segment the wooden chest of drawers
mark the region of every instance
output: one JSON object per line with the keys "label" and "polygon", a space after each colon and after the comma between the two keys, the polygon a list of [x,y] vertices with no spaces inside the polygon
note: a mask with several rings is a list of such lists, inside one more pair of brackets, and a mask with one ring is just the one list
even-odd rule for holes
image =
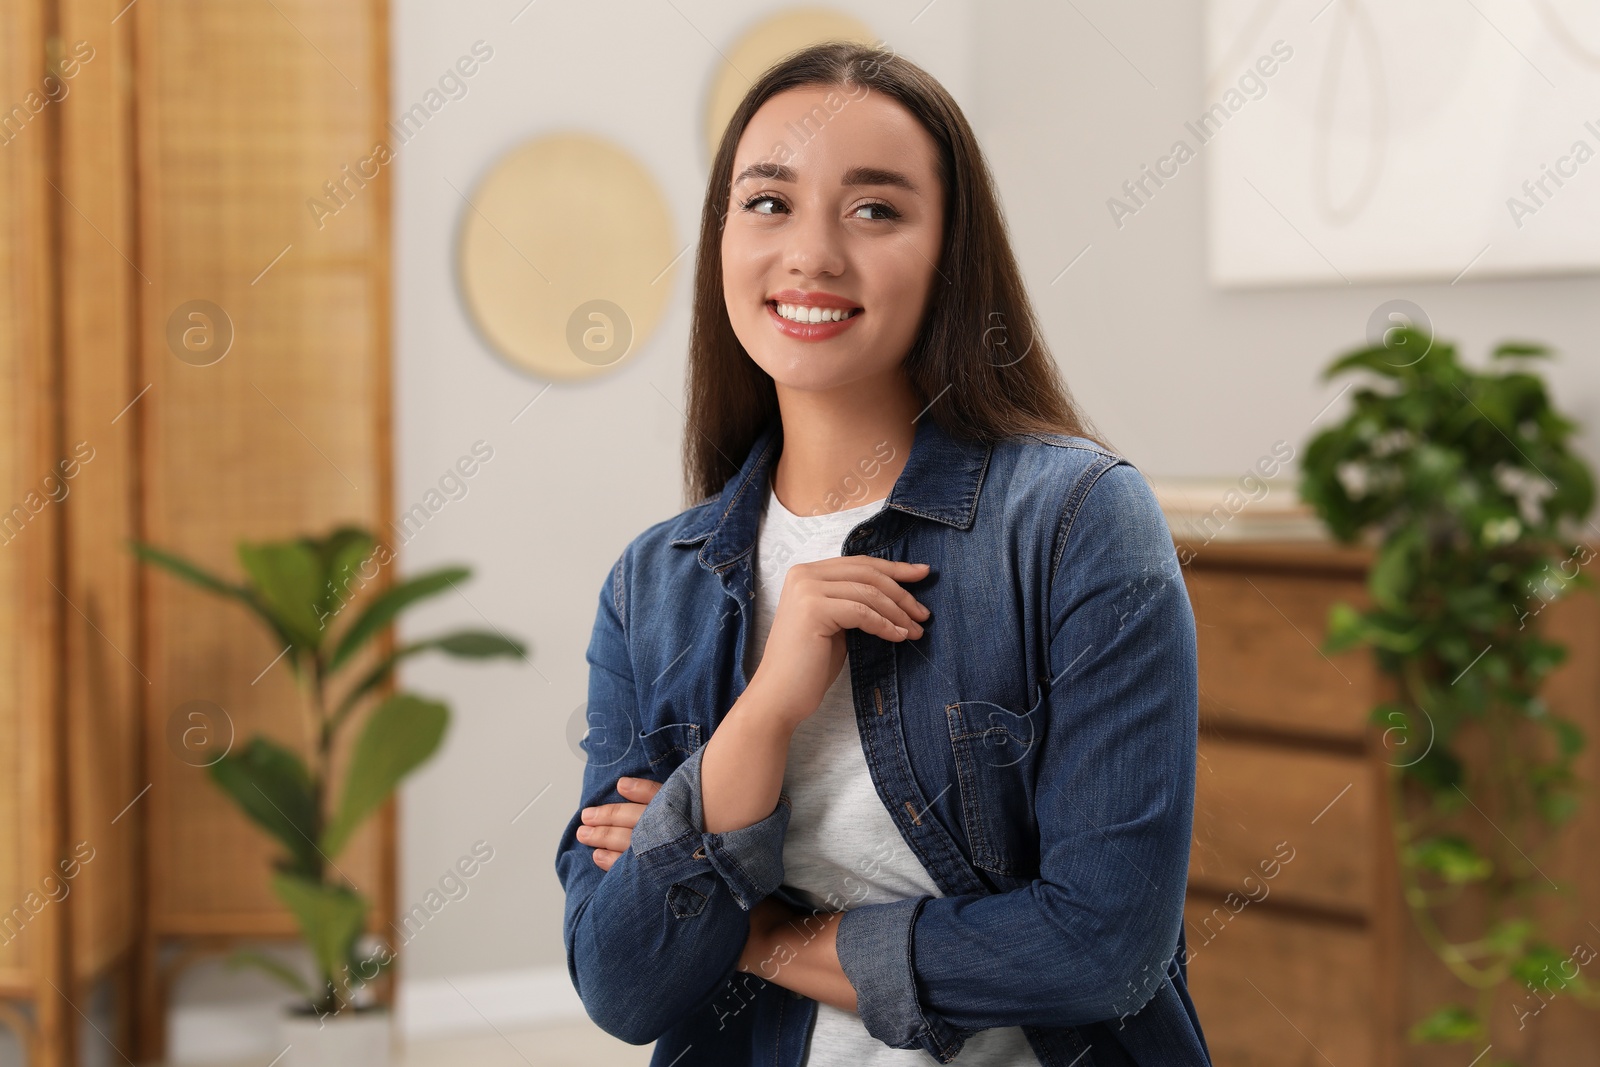
{"label": "wooden chest of drawers", "polygon": [[[1449,974],[1421,938],[1402,898],[1389,827],[1388,764],[1404,762],[1367,717],[1393,690],[1365,649],[1330,657],[1321,652],[1329,606],[1342,599],[1364,609],[1369,550],[1313,543],[1178,543],[1198,628],[1201,716],[1195,821],[1186,909],[1190,987],[1217,1067],[1464,1067],[1485,1049],[1480,1045],[1418,1046],[1407,1042],[1407,1027],[1449,1001],[1473,1002],[1474,994]],[[1581,592],[1551,605],[1539,615],[1547,635],[1568,645],[1568,658],[1544,691],[1554,710],[1577,721],[1591,738],[1576,767],[1586,785],[1580,814],[1562,830],[1561,844],[1540,869],[1576,889],[1563,903],[1547,899],[1551,940],[1565,950],[1582,943],[1600,951],[1600,805],[1591,785],[1600,779],[1600,600]],[[1600,1064],[1600,1015],[1558,995],[1532,1019],[1514,1009],[1532,995],[1508,982],[1492,1016],[1491,1050],[1478,1065],[1513,1057],[1526,1067]]]}

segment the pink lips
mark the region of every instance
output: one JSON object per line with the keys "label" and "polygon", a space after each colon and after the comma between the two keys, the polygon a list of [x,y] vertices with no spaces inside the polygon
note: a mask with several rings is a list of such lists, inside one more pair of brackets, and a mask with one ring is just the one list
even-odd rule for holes
{"label": "pink lips", "polygon": [[[769,318],[782,334],[799,340],[815,342],[834,338],[852,326],[865,313],[860,311],[844,319],[837,321],[823,321],[816,323],[799,323],[785,318],[778,314],[774,301],[765,305]],[[831,303],[819,304],[815,306],[833,307],[842,305]],[[785,304],[790,300],[783,300]]]}

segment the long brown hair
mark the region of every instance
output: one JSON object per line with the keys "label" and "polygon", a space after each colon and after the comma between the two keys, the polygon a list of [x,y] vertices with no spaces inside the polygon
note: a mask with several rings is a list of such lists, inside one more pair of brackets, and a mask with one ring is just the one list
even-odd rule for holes
{"label": "long brown hair", "polygon": [[1042,334],[1017,267],[990,174],[970,126],[950,94],[925,70],[887,49],[850,42],[827,42],[793,52],[761,74],[730,118],[712,164],[702,214],[686,385],[685,488],[689,504],[715,494],[739,469],[759,432],[779,411],[774,381],[744,350],[732,328],[722,291],[721,230],[728,210],[735,151],[749,120],[770,97],[798,87],[838,86],[856,95],[861,85],[894,98],[921,123],[936,143],[945,204],[942,245],[933,296],[903,366],[923,405],[937,398],[925,414],[952,436],[987,441],[1022,432],[1063,433],[1101,442],[1067,390]]}

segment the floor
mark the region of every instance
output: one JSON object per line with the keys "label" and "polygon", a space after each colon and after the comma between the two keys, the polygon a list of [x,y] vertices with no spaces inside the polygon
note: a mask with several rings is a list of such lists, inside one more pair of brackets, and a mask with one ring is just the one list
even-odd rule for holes
{"label": "floor", "polygon": [[587,1022],[495,1035],[462,1037],[412,1044],[395,1067],[526,1067],[531,1063],[543,1067],[592,1067],[598,1063],[614,1067],[647,1067],[654,1045],[636,1046],[620,1041]]}
{"label": "floor", "polygon": [[[503,1034],[476,1035],[411,1043],[398,1055],[392,1067],[576,1067],[594,1067],[597,1063],[610,1067],[647,1067],[654,1045],[634,1046],[617,1040],[586,1021],[529,1030],[508,1031]],[[205,1067],[263,1067],[260,1059],[211,1065]]]}
{"label": "floor", "polygon": [[654,1045],[636,1046],[622,1042],[587,1022],[496,1035],[463,1037],[416,1043],[408,1047],[396,1067],[524,1067],[531,1063],[543,1067],[594,1067],[597,1063],[613,1067],[647,1067]]}

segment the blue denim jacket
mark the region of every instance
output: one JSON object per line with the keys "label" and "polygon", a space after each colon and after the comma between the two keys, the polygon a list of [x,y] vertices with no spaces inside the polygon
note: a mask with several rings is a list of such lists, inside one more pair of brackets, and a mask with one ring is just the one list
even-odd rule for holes
{"label": "blue denim jacket", "polygon": [[[922,1049],[947,1064],[977,1030],[1021,1025],[1043,1065],[1205,1067],[1211,1062],[1186,984],[1183,911],[1192,825],[1199,710],[1194,620],[1171,535],[1149,486],[1131,463],[1081,437],[1022,433],[991,444],[956,439],[923,417],[906,464],[881,509],[851,531],[843,553],[930,564],[930,576],[906,586],[932,611],[923,638],[898,643],[847,629],[848,667],[866,761],[886,809],[943,894],[848,908],[837,926],[837,951],[867,1032],[893,1048]],[[631,846],[604,872],[577,838],[578,809],[560,838],[555,864],[565,892],[564,939],[570,976],[591,1018],[606,1031],[634,1045],[657,1041],[652,1064],[801,1065],[817,1003],[735,967],[748,934],[748,910],[768,894],[802,907],[782,885],[787,795],[764,820],[723,834],[704,831],[699,775],[702,746],[745,687],[757,525],[783,434],[774,419],[722,491],[635,537],[605,579],[591,641],[582,806],[623,802],[614,785],[623,775],[665,782],[634,828]]]}

